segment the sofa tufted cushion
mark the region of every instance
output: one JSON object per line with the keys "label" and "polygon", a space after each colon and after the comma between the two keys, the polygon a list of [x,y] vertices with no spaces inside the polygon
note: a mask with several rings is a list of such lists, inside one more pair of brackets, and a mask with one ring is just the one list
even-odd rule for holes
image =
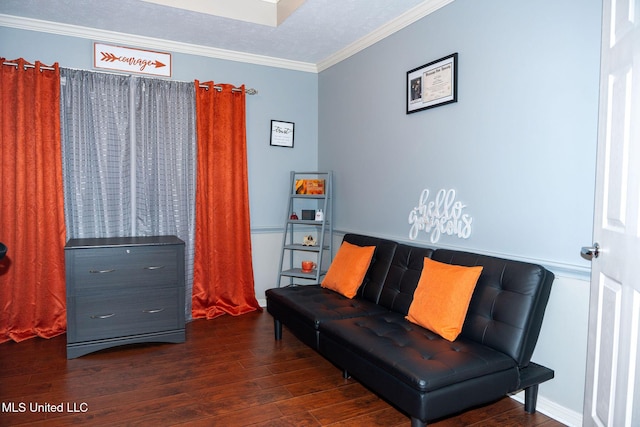
{"label": "sofa tufted cushion", "polygon": [[324,320],[336,319],[382,313],[387,310],[372,302],[361,299],[353,299],[347,298],[331,290],[316,285],[292,286],[267,290],[269,312],[275,310],[280,315],[275,317],[288,317],[288,313],[307,323],[315,329]]}
{"label": "sofa tufted cushion", "polygon": [[407,315],[418,282],[424,265],[424,257],[431,257],[434,251],[429,248],[422,248],[403,244],[399,244],[390,265],[388,274],[381,292],[379,304],[389,309]]}
{"label": "sofa tufted cushion", "polygon": [[358,364],[357,358],[366,359],[373,365],[420,392],[427,392],[435,390],[471,379],[499,372],[512,370],[509,383],[503,387],[514,387],[517,383],[517,368],[514,360],[505,354],[470,340],[459,340],[451,342],[428,330],[405,320],[402,314],[390,312],[381,315],[335,320],[324,322],[320,325],[320,351],[330,355],[336,352],[347,352],[354,358],[352,365]]}
{"label": "sofa tufted cushion", "polygon": [[536,344],[554,276],[551,272],[538,265],[471,253],[450,250],[438,249],[433,253],[432,258],[437,261],[464,266],[483,266],[483,270],[478,281],[468,309],[466,319],[460,336],[468,338],[508,354],[522,367],[528,364]]}

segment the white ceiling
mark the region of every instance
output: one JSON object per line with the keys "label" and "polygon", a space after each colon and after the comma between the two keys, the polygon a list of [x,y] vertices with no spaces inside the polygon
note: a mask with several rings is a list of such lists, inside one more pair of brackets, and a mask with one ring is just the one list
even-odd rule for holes
{"label": "white ceiling", "polygon": [[[328,67],[440,8],[454,0],[187,0],[0,0],[0,26],[43,31],[160,50],[182,52],[309,71],[319,71]],[[230,15],[221,9],[200,12],[186,9],[211,8],[213,3],[243,5],[230,11],[241,15]],[[256,16],[272,13],[269,3],[276,8],[276,19],[282,22],[256,23]],[[180,4],[181,8],[168,7],[167,4]],[[258,9],[265,9],[266,13],[257,13]],[[213,15],[217,14],[234,18]]]}

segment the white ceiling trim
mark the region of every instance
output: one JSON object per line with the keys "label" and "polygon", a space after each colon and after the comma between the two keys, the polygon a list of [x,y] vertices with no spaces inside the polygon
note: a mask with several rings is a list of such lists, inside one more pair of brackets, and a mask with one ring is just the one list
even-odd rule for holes
{"label": "white ceiling trim", "polygon": [[408,11],[381,27],[327,58],[319,62],[317,65],[318,72],[322,71],[342,61],[400,30],[445,6],[455,0],[430,0],[419,5]]}
{"label": "white ceiling trim", "polygon": [[368,35],[360,39],[317,64],[271,57],[161,39],[73,25],[16,16],[0,14],[0,26],[81,38],[97,41],[121,44],[127,46],[154,49],[234,61],[307,72],[317,73],[328,68],[353,55],[450,3],[455,0],[431,0],[417,6]]}
{"label": "white ceiling trim", "polygon": [[160,50],[215,58],[239,62],[249,63],[308,72],[317,72],[316,64],[270,57],[234,51],[155,38],[86,27],[8,15],[0,14],[0,26],[29,30],[87,39],[103,42],[116,43],[132,47],[149,48]]}

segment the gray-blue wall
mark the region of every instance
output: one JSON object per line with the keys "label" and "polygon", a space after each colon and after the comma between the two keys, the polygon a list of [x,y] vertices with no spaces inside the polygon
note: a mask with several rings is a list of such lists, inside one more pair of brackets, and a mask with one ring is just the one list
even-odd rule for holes
{"label": "gray-blue wall", "polygon": [[[601,1],[567,0],[528,2],[505,0],[458,0],[319,74],[319,168],[335,171],[336,205],[335,228],[342,232],[361,232],[409,242],[409,213],[416,205],[423,189],[431,190],[431,201],[439,189],[455,189],[457,199],[466,205],[463,212],[473,217],[471,237],[465,239],[444,235],[437,245],[504,256],[544,264],[557,275],[534,360],[556,369],[556,379],[541,386],[542,402],[568,410],[559,417],[568,423],[580,424],[582,405],[588,312],[589,264],[579,256],[580,247],[591,243],[593,215],[599,72]],[[406,72],[456,51],[459,55],[458,102],[406,115]],[[427,234],[421,231],[414,243],[433,247]]]}
{"label": "gray-blue wall", "polygon": [[[440,243],[511,255],[579,269],[589,265],[578,256],[580,247],[590,242],[592,223],[599,67],[601,1],[570,0],[531,2],[458,0],[356,55],[320,73],[319,80],[319,167],[336,171],[336,229],[369,232],[408,240],[408,215],[423,190],[455,189],[459,200],[468,205],[463,211],[473,218],[471,237],[467,240],[445,236]],[[405,72],[454,52],[459,52],[458,103],[405,115]],[[428,243],[428,236],[422,232],[418,240]]]}

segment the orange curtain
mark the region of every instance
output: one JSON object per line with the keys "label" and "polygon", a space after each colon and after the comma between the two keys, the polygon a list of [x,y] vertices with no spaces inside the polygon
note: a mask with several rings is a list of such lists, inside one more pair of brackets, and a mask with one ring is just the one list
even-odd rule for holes
{"label": "orange curtain", "polygon": [[0,262],[0,343],[11,340],[20,341],[36,336],[48,338],[64,333],[66,327],[65,276],[64,255],[65,233],[64,216],[59,103],[60,99],[60,75],[57,62],[51,71],[37,61],[33,66],[22,59],[11,61],[1,58],[2,64],[9,63],[18,65],[0,65],[0,239],[8,248],[7,255]]}
{"label": "orange curtain", "polygon": [[255,295],[250,232],[245,114],[245,90],[243,85],[240,91],[233,91],[231,85],[215,85],[223,88],[220,92],[216,90],[212,81],[202,84],[196,81],[197,160],[196,217],[193,296],[192,301],[192,317],[212,319],[223,314],[239,315],[260,309]]}

